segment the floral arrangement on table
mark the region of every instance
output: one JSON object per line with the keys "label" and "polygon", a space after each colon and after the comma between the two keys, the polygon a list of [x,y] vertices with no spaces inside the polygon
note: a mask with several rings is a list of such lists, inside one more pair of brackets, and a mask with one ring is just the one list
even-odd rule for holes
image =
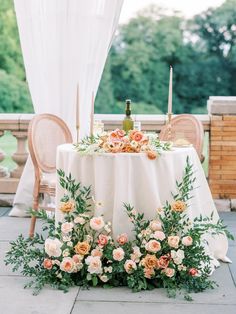
{"label": "floral arrangement on table", "polygon": [[24,238],[21,234],[17,240],[11,243],[11,249],[6,253],[5,264],[13,264],[13,272],[20,268],[23,275],[33,277],[33,281],[27,284],[26,287],[34,286],[36,294],[47,284],[66,291],[72,286],[76,285],[85,287],[99,285],[107,287],[127,286],[135,291],[151,289],[158,287],[166,288],[169,296],[173,298],[178,290],[186,290],[185,299],[192,300],[188,292],[198,292],[215,286],[214,282],[210,280],[209,275],[211,271],[211,259],[205,250],[202,237],[206,232],[216,234],[225,233],[228,237],[232,238],[221,220],[213,224],[210,218],[197,217],[193,223],[189,221],[186,211],[194,181],[192,167],[187,159],[187,164],[181,182],[176,182],[178,193],[173,196],[173,203],[167,203],[161,208],[157,209],[156,216],[150,221],[145,219],[143,214],[138,212],[131,206],[127,204],[124,205],[128,218],[133,225],[134,239],[128,239],[127,234],[121,234],[116,237],[112,237],[111,223],[105,222],[102,216],[93,216],[91,209],[92,199],[90,195],[90,188],[83,187],[73,179],[69,174],[68,178],[63,171],[59,170],[60,183],[66,192],[61,202],[60,209],[64,215],[64,220],[55,227],[55,221],[43,211],[33,213],[47,222],[43,228],[45,236],[37,234],[32,238]]}
{"label": "floral arrangement on table", "polygon": [[74,145],[77,151],[85,154],[104,153],[138,153],[143,152],[147,153],[148,159],[156,159],[159,154],[164,150],[170,150],[172,144],[169,142],[161,142],[157,136],[149,134],[149,135],[143,133],[142,131],[132,130],[127,133],[125,131],[118,129],[111,132],[105,132],[100,135],[88,137],[86,137],[77,144]]}

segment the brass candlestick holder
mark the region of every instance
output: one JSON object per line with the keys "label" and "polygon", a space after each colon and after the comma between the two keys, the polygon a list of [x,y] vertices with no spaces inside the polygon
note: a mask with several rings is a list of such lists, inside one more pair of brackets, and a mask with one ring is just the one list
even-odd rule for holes
{"label": "brass candlestick holder", "polygon": [[167,113],[167,124],[168,134],[167,138],[168,136],[168,141],[172,140],[171,139],[172,130],[171,121],[173,113]]}

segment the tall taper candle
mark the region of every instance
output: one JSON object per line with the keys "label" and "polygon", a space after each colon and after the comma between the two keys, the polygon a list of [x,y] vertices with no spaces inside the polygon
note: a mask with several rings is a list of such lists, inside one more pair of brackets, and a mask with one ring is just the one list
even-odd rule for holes
{"label": "tall taper candle", "polygon": [[92,92],[92,96],[91,109],[90,125],[90,136],[94,135],[93,134],[94,124],[94,92]]}
{"label": "tall taper candle", "polygon": [[170,73],[169,84],[169,88],[168,103],[168,114],[171,114],[172,112],[172,85],[173,73],[173,69],[171,65],[170,67]]}
{"label": "tall taper candle", "polygon": [[79,140],[79,136],[80,122],[80,111],[79,113],[80,109],[79,96],[79,84],[77,84],[77,89],[76,104],[76,126],[77,144]]}

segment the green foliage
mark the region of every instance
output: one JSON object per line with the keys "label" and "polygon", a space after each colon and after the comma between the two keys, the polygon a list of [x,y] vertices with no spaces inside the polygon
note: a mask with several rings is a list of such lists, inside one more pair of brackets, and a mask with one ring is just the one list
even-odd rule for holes
{"label": "green foliage", "polygon": [[0,113],[5,112],[11,113],[12,112],[25,112],[29,113],[33,112],[33,110],[31,98],[29,93],[28,88],[26,83],[17,79],[15,76],[8,74],[4,71],[0,70]]}

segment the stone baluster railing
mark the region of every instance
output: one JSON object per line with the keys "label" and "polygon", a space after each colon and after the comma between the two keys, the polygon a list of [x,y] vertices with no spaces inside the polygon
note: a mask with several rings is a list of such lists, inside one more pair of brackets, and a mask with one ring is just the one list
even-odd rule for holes
{"label": "stone baluster railing", "polygon": [[[9,131],[16,139],[16,149],[15,153],[11,156],[16,165],[15,169],[11,171],[8,170],[0,164],[0,193],[15,193],[27,158],[28,154],[26,146],[27,140],[27,134],[28,126],[29,122],[33,115],[11,114],[0,114],[0,136],[3,136],[6,131]],[[1,163],[4,159],[6,155],[2,149],[0,151],[0,161]]]}
{"label": "stone baluster railing", "polygon": [[[16,191],[20,176],[21,176],[28,154],[26,146],[27,140],[27,132],[29,123],[33,115],[29,114],[0,114],[0,137],[4,136],[4,132],[9,131],[16,139],[16,150],[11,157],[16,164],[16,168],[9,172],[5,167],[1,167],[1,163],[5,157],[5,153],[1,150],[2,148],[0,146],[0,193],[15,193]],[[136,115],[136,120],[141,122],[142,126],[142,130],[147,131],[152,131],[159,132],[163,125],[165,124],[166,118],[164,115]],[[123,118],[123,115],[105,115],[97,114],[94,119],[101,120],[104,124],[106,130],[112,130],[121,127]],[[208,115],[198,115],[198,118],[203,122],[204,130],[208,132],[210,127]]]}

